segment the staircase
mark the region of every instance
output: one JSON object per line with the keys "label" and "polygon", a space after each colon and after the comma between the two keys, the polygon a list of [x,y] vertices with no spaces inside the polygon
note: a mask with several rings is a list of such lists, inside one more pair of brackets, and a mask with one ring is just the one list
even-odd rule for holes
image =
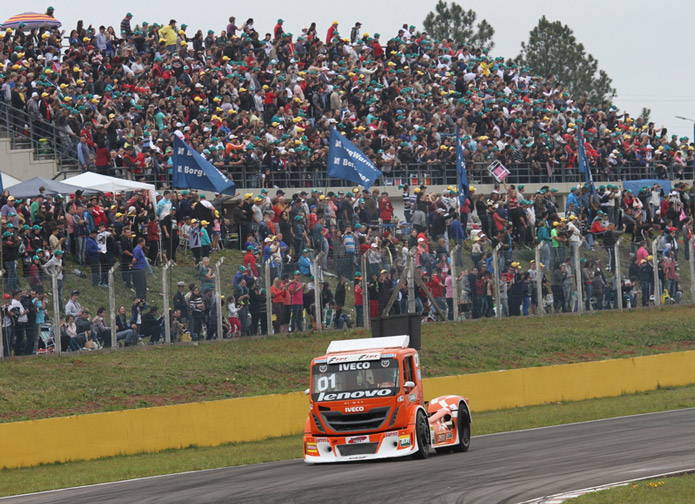
{"label": "staircase", "polygon": [[69,174],[79,172],[77,165],[76,150],[77,137],[64,140],[62,146],[59,133],[54,125],[32,120],[24,111],[16,109],[5,103],[0,102],[0,171],[23,181],[38,176],[46,178],[64,178]]}

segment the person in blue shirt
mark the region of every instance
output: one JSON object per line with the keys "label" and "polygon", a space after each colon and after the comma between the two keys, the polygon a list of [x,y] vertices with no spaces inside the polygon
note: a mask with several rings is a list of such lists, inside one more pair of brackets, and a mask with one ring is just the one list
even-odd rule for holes
{"label": "person in blue shirt", "polygon": [[302,254],[299,260],[299,269],[304,276],[310,277],[312,274],[312,263],[308,256],[309,252],[307,249],[303,249]]}
{"label": "person in blue shirt", "polygon": [[137,241],[137,246],[133,249],[132,272],[132,278],[136,293],[136,297],[144,301],[146,301],[147,292],[146,263],[147,262],[144,250],[145,242],[145,238],[141,237]]}
{"label": "person in blue shirt", "polygon": [[580,213],[581,204],[577,195],[578,190],[576,187],[572,187],[566,201],[566,212],[569,212],[570,204],[573,203],[575,212]]}
{"label": "person in blue shirt", "polygon": [[100,284],[101,275],[100,266],[100,260],[101,256],[98,245],[96,241],[97,231],[94,227],[90,232],[89,236],[86,241],[86,259],[91,269],[92,277],[92,285],[96,286]]}

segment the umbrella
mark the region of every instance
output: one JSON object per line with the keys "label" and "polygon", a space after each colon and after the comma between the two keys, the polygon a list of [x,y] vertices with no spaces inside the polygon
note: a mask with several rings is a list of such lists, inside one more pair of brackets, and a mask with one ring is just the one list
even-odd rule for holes
{"label": "umbrella", "polygon": [[29,30],[42,27],[59,27],[63,24],[51,16],[44,14],[29,12],[19,14],[15,15],[6,20],[0,27],[3,29],[10,28],[14,29],[18,28],[21,23],[25,23],[24,29]]}

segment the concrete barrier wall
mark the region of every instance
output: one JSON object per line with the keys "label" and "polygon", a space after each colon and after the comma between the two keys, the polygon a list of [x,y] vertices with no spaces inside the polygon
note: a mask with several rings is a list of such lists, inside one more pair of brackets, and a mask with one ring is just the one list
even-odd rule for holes
{"label": "concrete barrier wall", "polygon": [[[96,458],[124,454],[131,454],[192,446],[214,446],[226,443],[258,440],[302,432],[308,409],[308,400],[301,392],[287,394],[263,396],[100,413],[0,424],[0,468],[26,467],[46,463]],[[474,416],[476,412],[527,406],[559,401],[573,401],[653,390],[659,387],[695,384],[695,351],[632,358],[532,368],[424,379],[425,398],[448,394],[462,395],[469,398]]]}

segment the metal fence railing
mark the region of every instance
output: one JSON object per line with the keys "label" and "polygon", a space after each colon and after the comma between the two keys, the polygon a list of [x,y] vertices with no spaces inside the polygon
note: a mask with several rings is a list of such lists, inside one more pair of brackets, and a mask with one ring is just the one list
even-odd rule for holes
{"label": "metal fence railing", "polygon": [[77,170],[78,161],[77,156],[77,145],[80,139],[68,130],[57,127],[54,123],[35,118],[23,110],[15,108],[4,102],[0,102],[0,135],[9,138],[11,149],[31,149],[36,159],[48,159],[55,160],[59,172],[73,172]]}
{"label": "metal fence railing", "polygon": [[[429,251],[418,250],[405,234],[395,233],[399,241],[386,239],[366,248],[371,236],[351,254],[338,242],[308,242],[305,249],[295,250],[291,244],[280,256],[269,256],[260,249],[253,259],[213,252],[208,260],[193,260],[194,254],[182,244],[176,262],[156,263],[138,272],[114,256],[77,266],[69,256],[62,277],[35,273],[29,261],[19,261],[14,268],[6,262],[0,276],[1,291],[11,293],[24,288],[18,299],[26,306],[40,306],[46,316],[32,324],[4,324],[0,356],[89,350],[97,348],[217,340],[259,334],[369,326],[369,318],[377,315],[419,312],[425,321],[451,320],[629,309],[638,307],[695,302],[694,239],[677,250],[674,265],[660,247],[659,239],[645,245],[650,257],[638,265],[638,243],[621,240],[613,247],[604,247],[601,240],[588,240],[576,247],[516,246],[511,250],[493,249],[488,242],[481,252],[472,250],[468,241],[457,245],[442,240],[429,244]],[[12,316],[8,299],[2,309],[3,321]],[[356,302],[356,287],[363,293],[363,303]],[[69,307],[71,300],[82,307],[76,312]],[[441,287],[435,277],[440,274]]]}
{"label": "metal fence railing", "polygon": [[[78,171],[77,146],[80,140],[76,135],[55,125],[32,117],[25,111],[0,101],[0,135],[8,136],[12,149],[31,149],[37,159],[53,159],[57,162],[58,176],[63,178]],[[261,162],[244,161],[236,164],[224,164],[224,158],[211,158],[213,162],[235,182],[239,188],[267,188],[348,187],[355,184],[326,176],[326,161],[310,162],[300,159],[279,169],[272,169]],[[398,163],[381,167],[384,174],[374,183],[378,186],[397,186],[401,184],[420,185],[457,185],[457,175],[455,162],[436,162],[423,163]],[[514,162],[506,167],[510,172],[507,182],[518,184],[583,183],[586,177],[575,166],[569,167],[554,163]],[[670,166],[653,163],[646,163],[642,165],[614,166],[609,170],[592,166],[595,181],[614,181],[658,178],[665,179],[695,179],[695,168],[689,164],[679,174]],[[155,184],[159,187],[166,186],[171,187],[171,168],[162,163],[157,156],[152,156],[147,166],[135,168],[107,168],[105,174],[139,180]],[[496,181],[488,171],[489,162],[468,163],[470,183],[475,184],[492,184]]]}

